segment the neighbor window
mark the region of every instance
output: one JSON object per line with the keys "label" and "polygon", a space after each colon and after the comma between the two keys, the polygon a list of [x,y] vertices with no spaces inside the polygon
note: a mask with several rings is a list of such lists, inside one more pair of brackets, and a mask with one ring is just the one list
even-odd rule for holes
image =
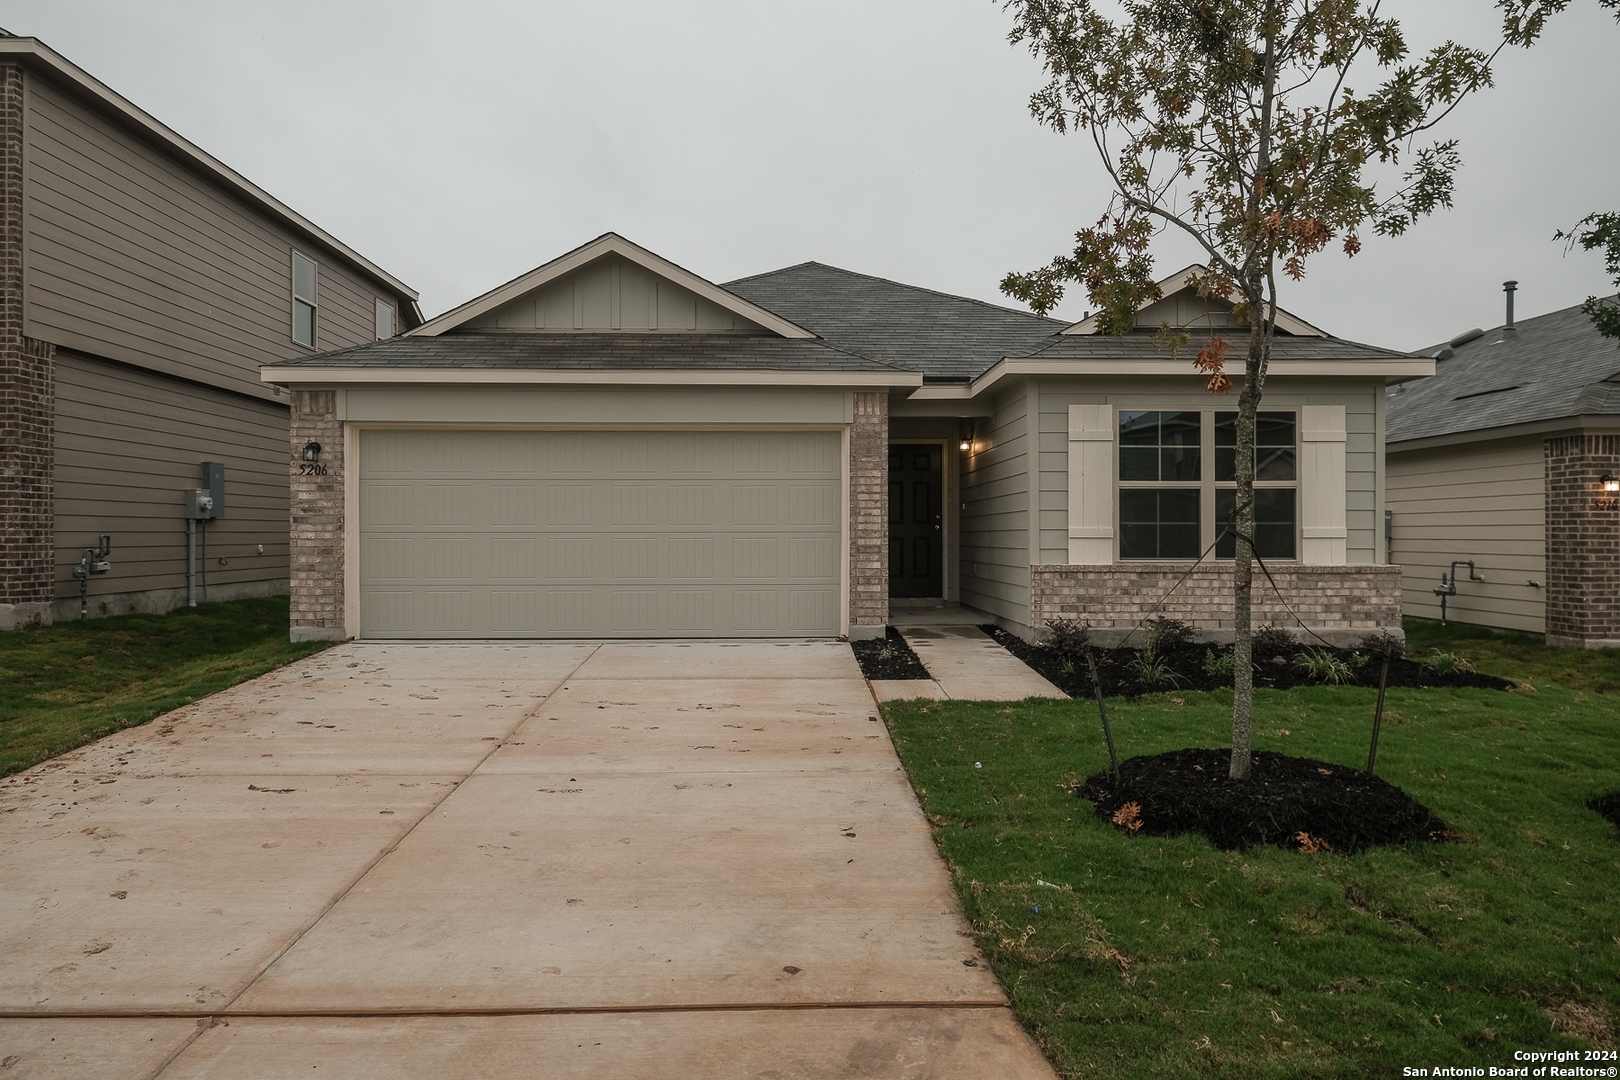
{"label": "neighbor window", "polygon": [[317,264],[312,260],[294,251],[292,257],[292,335],[295,342],[312,348],[316,347],[318,301],[317,296],[318,281]]}
{"label": "neighbor window", "polygon": [[[1234,558],[1237,540],[1227,529],[1235,510],[1236,413],[1211,410],[1148,411],[1122,410],[1118,413],[1118,530],[1120,559],[1194,560],[1214,543],[1217,558]],[[1256,509],[1255,540],[1257,553],[1265,559],[1294,559],[1297,551],[1297,420],[1293,411],[1264,411],[1257,416],[1255,467]]]}
{"label": "neighbor window", "polygon": [[375,302],[375,327],[376,337],[380,340],[390,338],[395,335],[395,309],[391,304],[379,298]]}

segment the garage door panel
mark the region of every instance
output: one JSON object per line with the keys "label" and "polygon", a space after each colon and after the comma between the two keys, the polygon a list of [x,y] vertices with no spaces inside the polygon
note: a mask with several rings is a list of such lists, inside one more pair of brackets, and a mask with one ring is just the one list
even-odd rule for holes
{"label": "garage door panel", "polygon": [[361,634],[372,637],[812,635],[837,633],[841,622],[841,440],[837,432],[365,432],[359,434]]}

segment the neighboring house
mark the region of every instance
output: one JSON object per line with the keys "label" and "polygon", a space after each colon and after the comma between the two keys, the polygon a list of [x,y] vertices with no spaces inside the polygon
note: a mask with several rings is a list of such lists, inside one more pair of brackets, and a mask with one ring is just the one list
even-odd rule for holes
{"label": "neighboring house", "polygon": [[0,525],[0,629],[80,616],[80,585],[72,571],[102,534],[111,536],[110,571],[88,578],[90,614],[169,610],[187,598],[187,490],[202,487],[204,462],[223,464],[223,514],[199,523],[197,585],[208,600],[288,591],[288,406],[285,394],[258,379],[261,364],[375,340],[420,323],[413,291],[39,42],[0,33]]}
{"label": "neighboring house", "polygon": [[1487,332],[1472,330],[1431,351],[1437,362],[1435,378],[1390,389],[1387,410],[1388,503],[1392,520],[1392,559],[1403,566],[1403,605],[1407,614],[1440,618],[1442,577],[1456,592],[1444,597],[1449,620],[1546,634],[1549,644],[1591,647],[1620,646],[1620,493],[1605,490],[1604,478],[1620,477],[1620,347],[1600,335],[1578,306],[1514,323],[1509,289],[1508,323]]}
{"label": "neighboring house", "polygon": [[[1195,572],[1161,610],[1152,607],[1215,539],[1231,501],[1233,398],[1207,395],[1187,353],[1173,360],[1153,339],[1163,320],[1201,331],[1231,325],[1230,308],[1198,300],[1181,273],[1141,313],[1139,334],[1100,337],[1089,319],[1077,326],[813,263],[716,285],[610,233],[395,339],[266,366],[263,379],[292,390],[294,444],[318,443],[325,476],[294,477],[293,635],[297,638],[880,636],[894,599],[956,599],[1026,637],[1057,617],[1082,618],[1115,637],[1157,609],[1216,637],[1231,633],[1231,542]],[[1291,607],[1315,630],[1349,640],[1399,624],[1398,568],[1387,565],[1382,537],[1384,385],[1432,372],[1433,362],[1334,339],[1290,316],[1280,320],[1261,424],[1260,546]],[[1264,584],[1257,586],[1257,618],[1283,625],[1293,621]]]}

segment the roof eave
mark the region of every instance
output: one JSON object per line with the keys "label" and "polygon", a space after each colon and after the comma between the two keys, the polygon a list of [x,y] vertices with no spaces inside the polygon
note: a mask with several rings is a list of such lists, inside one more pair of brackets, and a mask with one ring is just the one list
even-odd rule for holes
{"label": "roof eave", "polygon": [[[1005,357],[966,387],[923,387],[910,396],[912,400],[973,398],[985,392],[1006,378],[1024,376],[1110,376],[1197,377],[1197,373],[1183,360],[1156,359],[1049,360]],[[1396,357],[1386,360],[1271,360],[1267,369],[1268,377],[1364,378],[1381,380],[1387,385],[1430,376],[1434,374],[1434,361],[1426,358]]]}
{"label": "roof eave", "polygon": [[290,388],[338,385],[629,385],[652,386],[794,386],[908,389],[921,386],[921,375],[902,372],[739,370],[557,370],[494,368],[444,368],[404,369],[387,367],[267,366],[261,368],[261,382]]}

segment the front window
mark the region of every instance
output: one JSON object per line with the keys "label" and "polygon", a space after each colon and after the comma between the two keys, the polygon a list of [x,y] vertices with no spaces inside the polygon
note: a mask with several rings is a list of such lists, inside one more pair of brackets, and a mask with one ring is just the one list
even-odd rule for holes
{"label": "front window", "polygon": [[[1119,558],[1143,560],[1194,560],[1213,545],[1217,558],[1234,558],[1237,544],[1230,530],[1236,503],[1236,412],[1209,410],[1153,411],[1121,410],[1118,414],[1118,494]],[[1264,411],[1257,415],[1255,463],[1255,548],[1262,559],[1290,560],[1296,558],[1298,527],[1297,417],[1293,411]]]}

